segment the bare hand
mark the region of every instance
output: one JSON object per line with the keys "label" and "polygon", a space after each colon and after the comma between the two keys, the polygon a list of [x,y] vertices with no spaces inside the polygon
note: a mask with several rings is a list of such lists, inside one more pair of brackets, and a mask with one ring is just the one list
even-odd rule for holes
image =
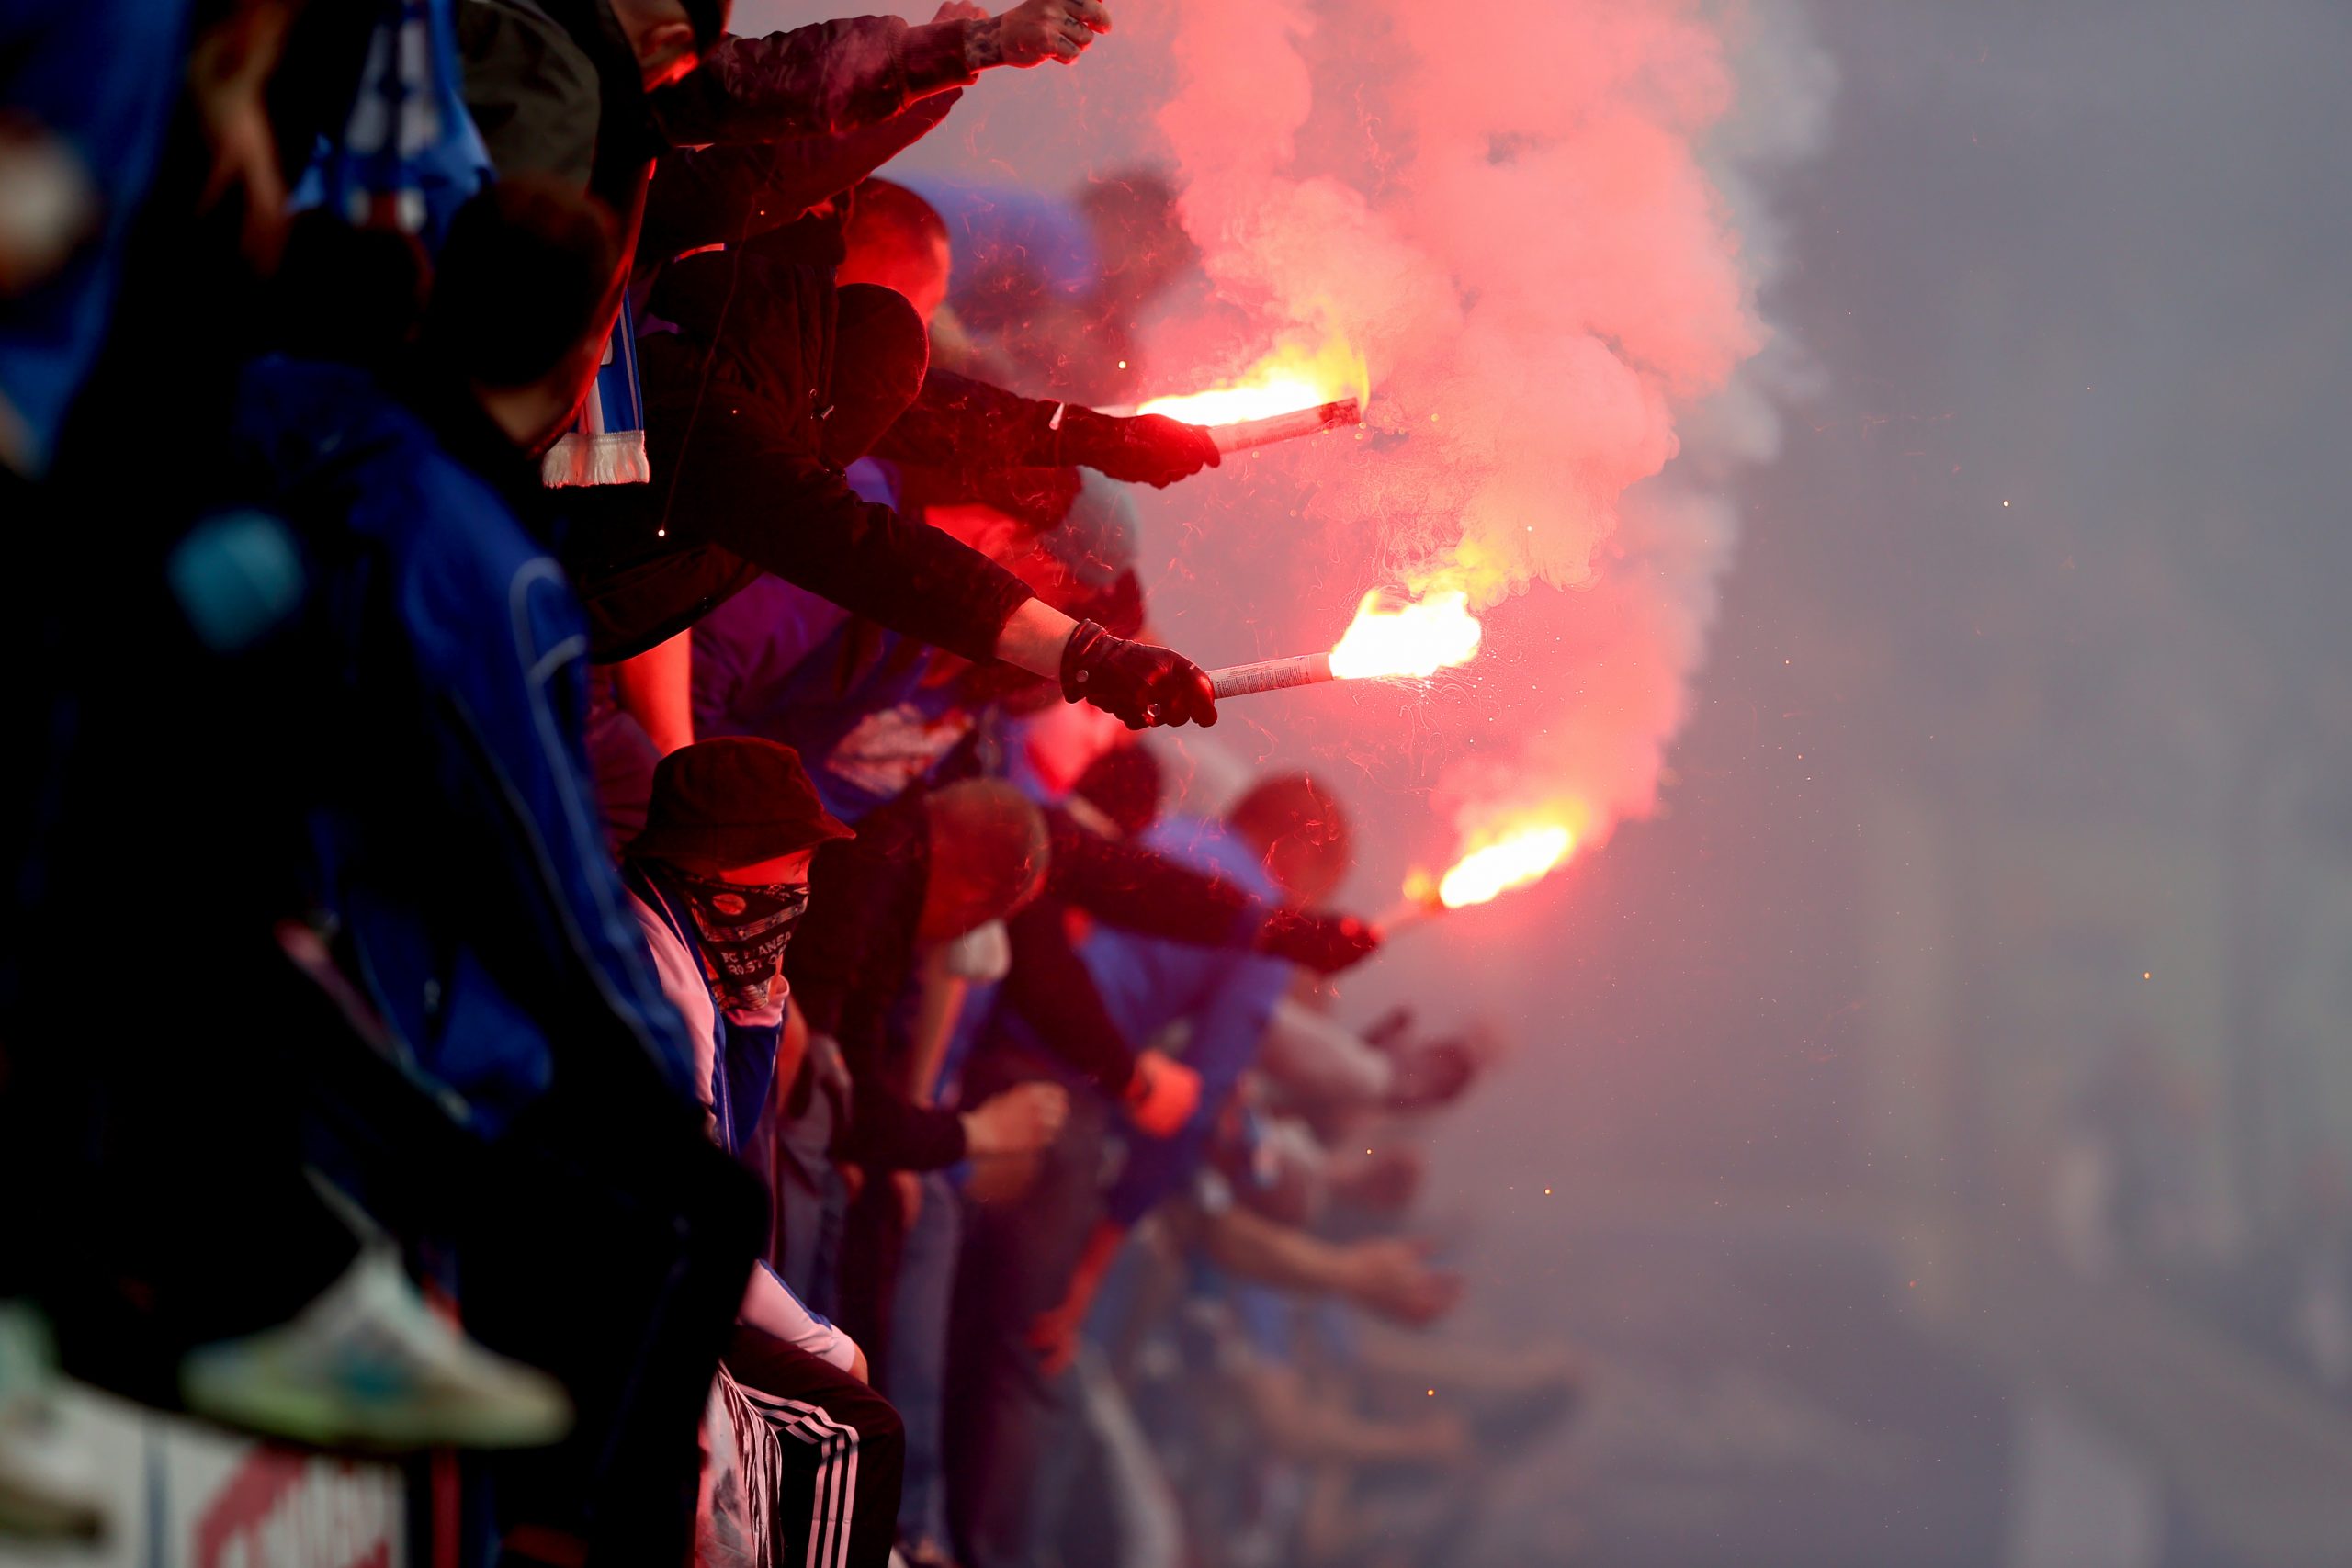
{"label": "bare hand", "polygon": [[1022,0],[1021,4],[995,18],[996,48],[1001,63],[1026,69],[1050,59],[1067,63],[1076,60],[1096,35],[1111,30],[1110,14],[1098,0]]}
{"label": "bare hand", "polygon": [[100,209],[98,193],[82,159],[62,141],[32,123],[0,118],[0,299],[21,295],[59,270],[96,226]]}
{"label": "bare hand", "polygon": [[1424,1244],[1401,1238],[1381,1238],[1362,1242],[1351,1248],[1348,1293],[1363,1307],[1399,1322],[1419,1326],[1433,1322],[1452,1310],[1463,1292],[1461,1277],[1429,1267]]}
{"label": "bare hand", "polygon": [[996,1095],[964,1115],[967,1154],[974,1157],[1035,1154],[1048,1145],[1058,1134],[1069,1113],[1068,1091],[1058,1084],[1039,1081],[1018,1084]]}
{"label": "bare hand", "polygon": [[1374,1154],[1332,1158],[1328,1169],[1333,1193],[1353,1203],[1382,1212],[1397,1212],[1408,1206],[1420,1188],[1426,1167],[1420,1152],[1409,1145],[1390,1145]]}

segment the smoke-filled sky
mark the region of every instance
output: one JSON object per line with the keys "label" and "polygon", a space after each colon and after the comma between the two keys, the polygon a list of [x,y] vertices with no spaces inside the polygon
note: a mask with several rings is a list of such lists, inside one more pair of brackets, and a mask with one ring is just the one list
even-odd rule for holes
{"label": "smoke-filled sky", "polygon": [[[1723,460],[1772,445],[1771,417],[1736,378],[1770,340],[1754,301],[1770,250],[1744,179],[1809,144],[1826,98],[1826,72],[1787,11],[1522,0],[1481,17],[1511,50],[1465,49],[1459,17],[1424,5],[1272,7],[1202,2],[1179,7],[1174,91],[1156,117],[1182,189],[1184,216],[1223,306],[1279,340],[1342,337],[1367,355],[1374,389],[1370,441],[1324,444],[1292,459],[1306,490],[1296,546],[1330,572],[1468,592],[1474,609],[1504,611],[1469,704],[1424,706],[1441,763],[1442,802],[1470,829],[1523,810],[1555,813],[1594,844],[1621,814],[1646,812],[1734,533],[1715,483]],[[1189,333],[1180,319],[1162,336],[1182,361]],[[1628,498],[1679,456],[1675,480]],[[1778,89],[1744,95],[1744,73]]]}
{"label": "smoke-filled sky", "polygon": [[[1596,848],[1620,818],[1653,809],[1664,749],[1679,725],[1736,524],[1722,486],[1736,462],[1770,454],[1776,434],[1757,362],[1774,338],[1756,302],[1776,246],[1753,178],[1802,155],[1817,137],[1828,96],[1828,70],[1788,7],[1506,0],[1480,16],[1476,41],[1445,6],[1187,2],[1132,10],[1077,69],[989,81],[910,162],[1055,189],[1148,162],[1173,174],[1205,276],[1162,307],[1136,390],[1177,392],[1227,377],[1268,350],[1344,343],[1370,364],[1373,399],[1365,434],[1252,457],[1154,505],[1150,587],[1159,631],[1205,661],[1328,646],[1366,588],[1464,589],[1492,625],[1478,669],[1427,693],[1321,694],[1233,713],[1248,753],[1275,749],[1361,775],[1374,792],[1420,794],[1430,815],[1392,846],[1442,867],[1466,832],[1531,811],[1563,819]],[[1400,867],[1390,855],[1366,872],[1394,889]]]}
{"label": "smoke-filled sky", "polygon": [[[1737,1163],[1749,1134],[1820,1165],[1848,1160],[1846,1077],[1864,1035],[1859,822],[1881,795],[1923,793],[1992,813],[2109,812],[2177,832],[2211,831],[2245,749],[2342,742],[2343,441],[2347,314],[2346,12],[2322,0],[2262,4],[1552,6],[1182,4],[1117,7],[1118,28],[1073,68],[992,73],[908,163],[1055,189],[1195,145],[1193,173],[1218,192],[1283,190],[1325,174],[1361,194],[1390,246],[1368,292],[1431,265],[1430,313],[1464,344],[1406,343],[1396,306],[1373,310],[1375,424],[1393,433],[1460,405],[1539,446],[1487,466],[1529,490],[1484,511],[1477,472],[1419,432],[1249,458],[1148,502],[1154,615],[1167,638],[1211,663],[1327,644],[1366,586],[1426,563],[1459,521],[1527,516],[1543,541],[1531,569],[1581,587],[1533,590],[1496,610],[1475,672],[1419,694],[1325,690],[1231,703],[1216,737],[1246,759],[1311,762],[1338,777],[1371,831],[1356,901],[1385,907],[1408,863],[1444,860],[1465,797],[1569,773],[1613,805],[1640,807],[1658,777],[1660,817],[1543,888],[1415,940],[1364,987],[1400,994],[1476,952],[1478,996],[1574,1077],[1563,1115],[1594,1118],[1586,1149],[1646,1142],[1583,1090],[1600,1087],[1683,1125],[1668,1145]],[[1603,395],[1555,367],[1587,353],[1703,393],[1753,349],[1732,399]],[[1316,290],[1260,292],[1212,234],[1209,255],[1271,338]],[[1590,310],[1597,350],[1555,321],[1460,332],[1497,290],[1517,308]],[[1198,289],[1170,301],[1161,366],[1197,347],[1184,323],[1232,316]],[[810,0],[742,0],[741,31],[822,15]],[[1611,520],[1607,492],[1679,448],[1683,458]],[[1605,1050],[1549,1038],[1580,1020],[1619,1043]],[[1625,429],[1552,429],[1591,409],[1624,416]],[[1624,115],[1614,129],[1585,123],[1594,102]],[[1463,271],[1495,281],[1465,303]]]}

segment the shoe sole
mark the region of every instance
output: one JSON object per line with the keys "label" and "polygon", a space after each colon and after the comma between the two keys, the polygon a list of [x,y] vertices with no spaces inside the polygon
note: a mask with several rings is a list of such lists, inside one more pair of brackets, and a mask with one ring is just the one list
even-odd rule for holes
{"label": "shoe sole", "polygon": [[386,1453],[410,1452],[438,1447],[485,1450],[538,1448],[560,1441],[571,1428],[571,1415],[568,1407],[551,1407],[542,1413],[499,1418],[442,1412],[424,1414],[410,1420],[387,1419],[383,1412],[366,1412],[336,1399],[286,1393],[266,1399],[244,1398],[227,1386],[214,1387],[204,1374],[192,1369],[183,1373],[182,1395],[190,1411],[229,1427],[318,1447]]}

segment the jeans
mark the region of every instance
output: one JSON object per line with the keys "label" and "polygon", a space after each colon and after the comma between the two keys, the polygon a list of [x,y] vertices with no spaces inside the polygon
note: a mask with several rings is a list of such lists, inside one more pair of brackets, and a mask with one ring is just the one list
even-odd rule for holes
{"label": "jeans", "polygon": [[904,1490],[898,1520],[901,1538],[944,1542],[948,1539],[944,1464],[944,1401],[949,1324],[961,1231],[960,1195],[943,1172],[923,1175],[922,1207],[902,1246],[896,1297],[891,1305],[892,1352],[887,1370],[887,1390],[905,1426],[907,1447]]}
{"label": "jeans", "polygon": [[[1112,1111],[1099,1096],[1082,1093],[1072,1098],[1069,1119],[1027,1190],[1010,1201],[965,1204],[965,1231],[954,1295],[947,1385],[948,1503],[956,1557],[967,1568],[1030,1568],[1039,1560],[1040,1481],[1047,1451],[1072,1418],[1069,1377],[1046,1371],[1028,1337],[1035,1320],[1065,1300],[1086,1245],[1102,1216],[1102,1165]],[[1008,1083],[1046,1076],[1013,1052],[978,1060],[967,1075],[965,1097],[976,1102]]]}
{"label": "jeans", "polygon": [[779,1275],[808,1308],[831,1318],[838,1312],[836,1284],[847,1198],[845,1186],[830,1155],[837,1126],[836,1103],[824,1082],[840,1072],[838,1048],[821,1036],[811,1039],[802,1087],[809,1090],[798,1111],[781,1120],[776,1128],[774,1180],[776,1234],[773,1259]]}

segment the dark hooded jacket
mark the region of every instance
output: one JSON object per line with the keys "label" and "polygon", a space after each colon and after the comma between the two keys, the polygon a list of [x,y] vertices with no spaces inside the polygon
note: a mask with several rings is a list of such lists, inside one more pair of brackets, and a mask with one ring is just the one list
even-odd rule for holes
{"label": "dark hooded jacket", "polygon": [[608,0],[460,0],[458,9],[465,100],[499,174],[540,173],[580,186],[605,200],[617,221],[623,261],[610,290],[606,323],[617,316],[634,255],[655,160],[671,146],[710,143],[735,144],[842,136],[887,122],[920,100],[973,81],[965,62],[968,21],[910,26],[897,17],[865,17],[828,21],[756,39],[722,35],[692,76],[648,95],[630,44]]}
{"label": "dark hooded jacket", "polygon": [[827,452],[829,415],[852,398],[844,378],[898,374],[902,405],[922,377],[919,326],[904,310],[912,363],[893,367],[884,355],[837,365],[840,300],[829,268],[734,252],[691,258],[668,269],[652,299],[654,313],[678,325],[677,333],[649,333],[639,344],[655,483],[582,493],[561,551],[588,606],[594,659],[616,660],[652,647],[690,625],[766,570],[893,630],[981,663],[990,662],[1006,620],[1034,593],[1019,578],[953,537],[859,497]]}

